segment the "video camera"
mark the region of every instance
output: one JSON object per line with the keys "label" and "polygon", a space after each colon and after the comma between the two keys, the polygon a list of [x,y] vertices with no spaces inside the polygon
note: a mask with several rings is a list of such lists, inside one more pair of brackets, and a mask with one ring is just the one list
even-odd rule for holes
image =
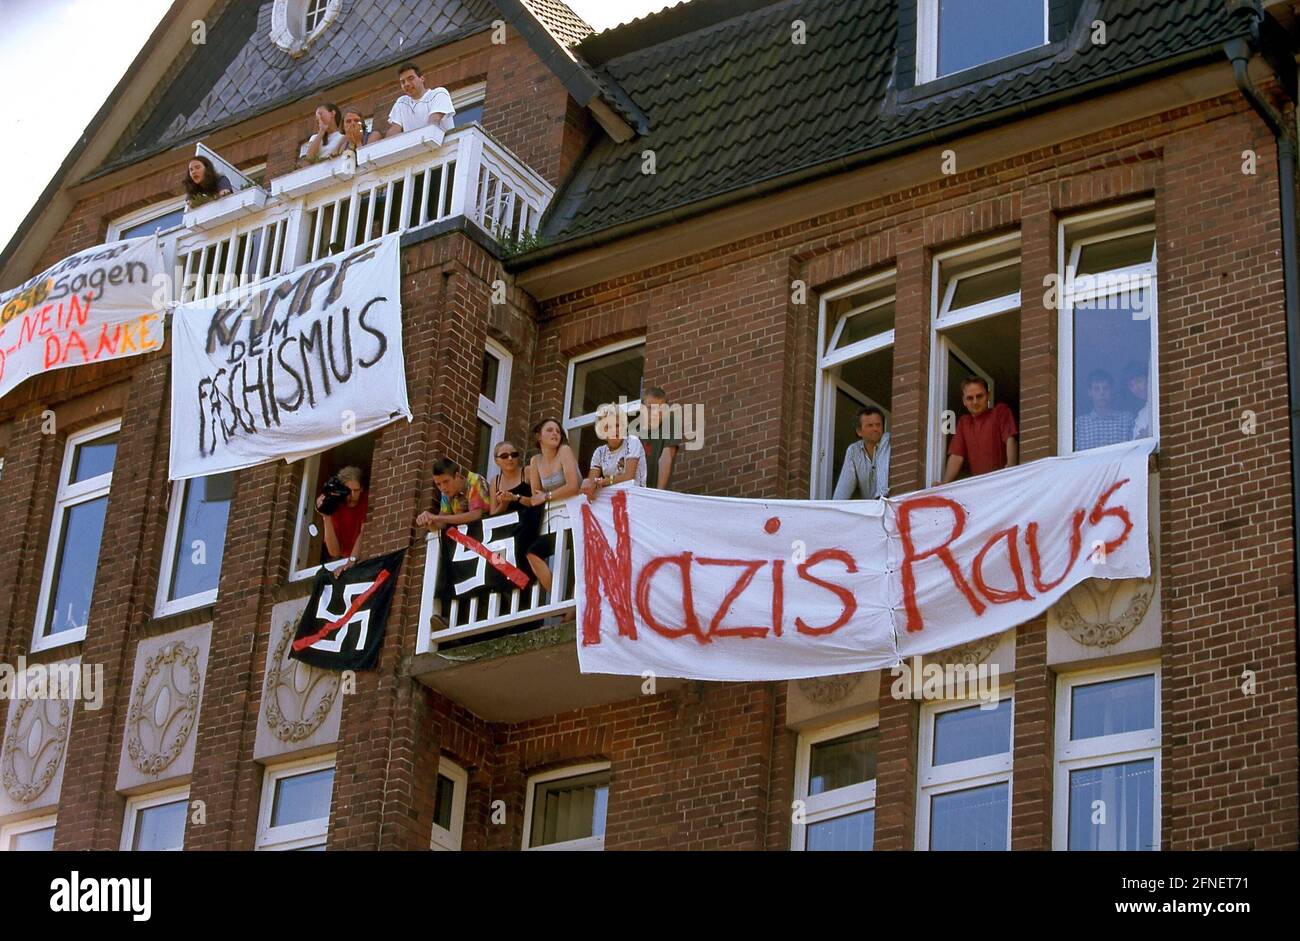
{"label": "video camera", "polygon": [[335,474],[324,483],[322,491],[324,499],[318,508],[321,514],[327,516],[331,515],[346,501],[350,494],[349,487]]}

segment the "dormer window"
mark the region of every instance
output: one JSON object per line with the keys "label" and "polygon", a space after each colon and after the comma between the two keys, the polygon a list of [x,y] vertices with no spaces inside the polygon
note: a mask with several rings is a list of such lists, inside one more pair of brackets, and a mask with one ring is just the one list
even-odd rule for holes
{"label": "dormer window", "polygon": [[271,38],[279,48],[296,58],[306,53],[311,43],[323,34],[338,15],[343,0],[274,0],[271,23]]}
{"label": "dormer window", "polygon": [[1049,0],[917,0],[916,81],[918,85],[1045,45],[1049,42]]}

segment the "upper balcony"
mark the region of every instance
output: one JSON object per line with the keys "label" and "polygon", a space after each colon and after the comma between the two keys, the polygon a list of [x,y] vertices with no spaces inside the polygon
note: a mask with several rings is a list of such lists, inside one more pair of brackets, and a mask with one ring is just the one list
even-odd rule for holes
{"label": "upper balcony", "polygon": [[435,126],[378,141],[332,159],[312,164],[271,180],[269,192],[254,186],[188,210],[175,242],[166,247],[177,273],[180,302],[192,301],[277,274],[383,236],[462,216],[474,222],[496,239],[511,242],[535,231],[555,189],[475,123],[445,132]]}

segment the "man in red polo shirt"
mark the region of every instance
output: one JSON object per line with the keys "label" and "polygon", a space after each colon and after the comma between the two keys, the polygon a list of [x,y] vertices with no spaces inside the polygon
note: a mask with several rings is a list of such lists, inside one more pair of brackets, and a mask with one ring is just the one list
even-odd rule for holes
{"label": "man in red polo shirt", "polygon": [[956,479],[963,466],[968,466],[972,477],[1018,464],[1018,430],[1014,415],[1006,404],[998,403],[990,410],[988,388],[985,379],[969,376],[962,381],[963,402],[969,413],[959,418],[955,433],[949,445],[947,462],[942,483],[949,483]]}

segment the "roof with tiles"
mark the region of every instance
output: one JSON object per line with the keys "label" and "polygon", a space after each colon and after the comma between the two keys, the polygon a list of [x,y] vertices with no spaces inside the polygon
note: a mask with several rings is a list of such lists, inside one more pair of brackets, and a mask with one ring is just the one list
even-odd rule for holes
{"label": "roof with tiles", "polygon": [[555,37],[566,46],[572,46],[594,33],[593,28],[579,16],[562,0],[524,0],[525,4],[537,19],[542,22]]}
{"label": "roof with tiles", "polygon": [[[901,34],[916,27],[899,16],[907,11],[907,0],[692,0],[590,38],[575,49],[604,80],[623,89],[648,120],[642,136],[622,144],[599,137],[554,200],[542,233],[553,244],[688,207],[693,203],[858,154],[927,137],[937,130],[1012,107],[1029,106],[1047,94],[1085,86],[1164,61],[1174,68],[1192,52],[1222,58],[1221,43],[1245,30],[1225,12],[1223,0],[1051,0],[1062,30],[1050,47],[974,69],[955,85],[949,79],[916,89],[897,67]],[[1096,18],[1107,24],[1107,44],[1093,45],[1088,31]],[[792,20],[806,25],[806,43],[792,43]],[[655,174],[642,173],[643,151],[655,152]]]}

